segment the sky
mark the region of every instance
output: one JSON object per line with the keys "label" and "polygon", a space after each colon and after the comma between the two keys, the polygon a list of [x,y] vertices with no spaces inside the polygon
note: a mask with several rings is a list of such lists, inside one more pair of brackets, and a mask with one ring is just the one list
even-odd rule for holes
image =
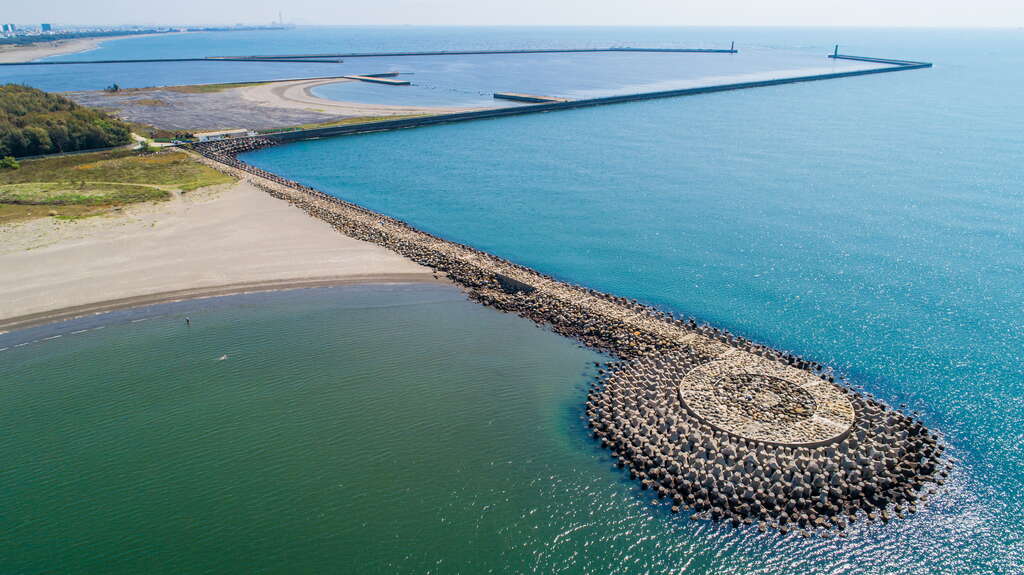
{"label": "sky", "polygon": [[0,11],[0,21],[21,24],[49,23],[71,25],[122,25],[126,24],[189,25],[264,24],[276,21],[280,10],[286,22],[297,24],[344,25],[622,25],[803,26],[1024,27],[1024,0],[585,0],[277,0],[175,0],[171,2],[151,2],[143,0],[9,0]]}

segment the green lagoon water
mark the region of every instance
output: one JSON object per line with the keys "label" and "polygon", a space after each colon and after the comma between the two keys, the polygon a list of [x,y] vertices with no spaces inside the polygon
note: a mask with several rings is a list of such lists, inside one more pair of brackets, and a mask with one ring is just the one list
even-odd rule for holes
{"label": "green lagoon water", "polygon": [[[365,286],[247,295],[151,307],[0,336],[0,443],[0,521],[0,573],[156,573],[521,572],[562,563],[603,538],[609,523],[665,522],[645,510],[582,432],[583,375],[602,357],[522,320],[471,304],[456,289],[436,286]],[[561,520],[571,508],[590,509],[568,531]]]}

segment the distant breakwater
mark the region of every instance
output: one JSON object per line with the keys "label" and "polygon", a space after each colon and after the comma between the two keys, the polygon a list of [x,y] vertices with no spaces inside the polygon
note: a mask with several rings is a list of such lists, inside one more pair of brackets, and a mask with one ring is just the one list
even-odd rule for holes
{"label": "distant breakwater", "polygon": [[47,60],[23,62],[3,62],[0,66],[76,65],[87,64],[117,64],[179,62],[262,62],[299,63],[342,63],[345,58],[430,56],[477,55],[583,53],[618,52],[692,53],[717,54],[729,54],[738,53],[734,45],[728,49],[672,48],[634,48],[622,47],[566,49],[526,49],[427,51],[381,52],[328,54],[264,55],[218,56],[170,58],[82,60]]}
{"label": "distant breakwater", "polygon": [[856,393],[824,366],[697,322],[694,318],[679,318],[631,300],[562,281],[487,253],[422,232],[406,224],[239,161],[236,154],[277,144],[267,137],[198,144],[194,148],[209,165],[237,176],[327,222],[348,236],[378,244],[444,274],[466,290],[471,299],[503,311],[512,312],[619,359],[602,366],[589,391],[585,411],[594,436],[646,491],[670,503],[673,513],[691,509],[693,519],[717,519],[787,532],[797,530],[806,536],[842,534],[852,521],[888,520],[912,512],[946,480],[950,467],[940,438],[914,417],[893,409],[868,394]]}
{"label": "distant breakwater", "polygon": [[835,54],[828,57],[834,59],[845,59],[882,64],[886,67],[754,81],[722,84],[689,88],[583,99],[555,101],[507,107],[491,108],[474,111],[431,115],[361,124],[353,124],[265,134],[265,137],[281,142],[332,136],[347,135],[420,127],[441,124],[564,110],[656,99],[689,96],[807,82],[819,81],[929,68],[931,63],[850,56]]}

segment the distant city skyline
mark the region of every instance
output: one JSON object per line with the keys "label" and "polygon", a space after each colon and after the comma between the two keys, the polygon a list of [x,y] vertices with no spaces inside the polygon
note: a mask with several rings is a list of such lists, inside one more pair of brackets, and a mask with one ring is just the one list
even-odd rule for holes
{"label": "distant city skyline", "polygon": [[726,4],[681,0],[634,0],[625,11],[621,3],[610,0],[569,1],[521,0],[514,2],[487,0],[377,0],[373,3],[339,2],[331,0],[295,0],[277,3],[236,0],[183,0],[172,3],[144,3],[133,0],[58,0],[45,3],[13,3],[4,10],[2,20],[19,24],[90,25],[199,25],[266,24],[277,21],[281,11],[285,22],[303,25],[602,25],[813,26],[946,27],[1024,27],[1024,3],[1019,0],[976,0],[970,4],[959,0],[861,0],[857,2],[834,0],[734,0]]}

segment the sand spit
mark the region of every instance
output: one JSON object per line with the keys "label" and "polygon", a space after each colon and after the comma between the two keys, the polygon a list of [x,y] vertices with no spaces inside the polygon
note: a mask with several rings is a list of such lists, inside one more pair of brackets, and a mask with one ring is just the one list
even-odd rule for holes
{"label": "sand spit", "polygon": [[24,45],[8,45],[0,46],[0,63],[11,63],[28,62],[59,55],[86,52],[95,49],[103,42],[127,38],[141,38],[162,34],[142,34],[81,38],[52,41],[45,41]]}
{"label": "sand spit", "polygon": [[355,81],[337,77],[275,81],[253,85],[227,86],[215,91],[189,90],[190,86],[178,86],[128,89],[113,93],[100,90],[67,92],[63,93],[78,104],[110,110],[124,120],[141,123],[167,130],[196,131],[244,127],[256,130],[283,129],[298,125],[323,124],[357,118],[454,113],[473,109],[418,106],[394,106],[335,101],[314,96],[310,90],[317,86],[340,82]]}
{"label": "sand spit", "polygon": [[381,245],[446,275],[465,288],[472,299],[504,311],[514,312],[620,359],[601,368],[588,396],[586,411],[594,435],[647,491],[671,505],[673,513],[692,508],[692,519],[717,519],[787,532],[796,529],[806,536],[842,534],[851,522],[861,519],[886,521],[916,511],[917,505],[944,483],[950,466],[939,437],[913,418],[837,382],[826,367],[749,341],[692,320],[677,318],[631,300],[566,283],[470,247],[431,236],[404,223],[356,206],[237,160],[238,153],[275,144],[270,139],[254,138],[196,146],[210,165],[248,181],[273,196],[287,200],[349,236]]}
{"label": "sand spit", "polygon": [[336,101],[316,96],[311,91],[318,86],[342,82],[356,82],[356,80],[340,78],[329,78],[325,79],[311,79],[277,82],[238,89],[241,97],[251,104],[273,108],[313,111],[348,117],[429,114],[453,113],[472,110],[476,108],[435,107],[380,105],[374,104]]}
{"label": "sand spit", "polygon": [[48,218],[0,227],[0,332],[120,308],[173,300],[241,292],[350,283],[435,281],[430,271],[381,247],[338,235],[325,222],[317,221],[243,182],[218,191],[202,190],[177,195],[171,201],[125,208],[121,215],[96,217],[65,223]]}

